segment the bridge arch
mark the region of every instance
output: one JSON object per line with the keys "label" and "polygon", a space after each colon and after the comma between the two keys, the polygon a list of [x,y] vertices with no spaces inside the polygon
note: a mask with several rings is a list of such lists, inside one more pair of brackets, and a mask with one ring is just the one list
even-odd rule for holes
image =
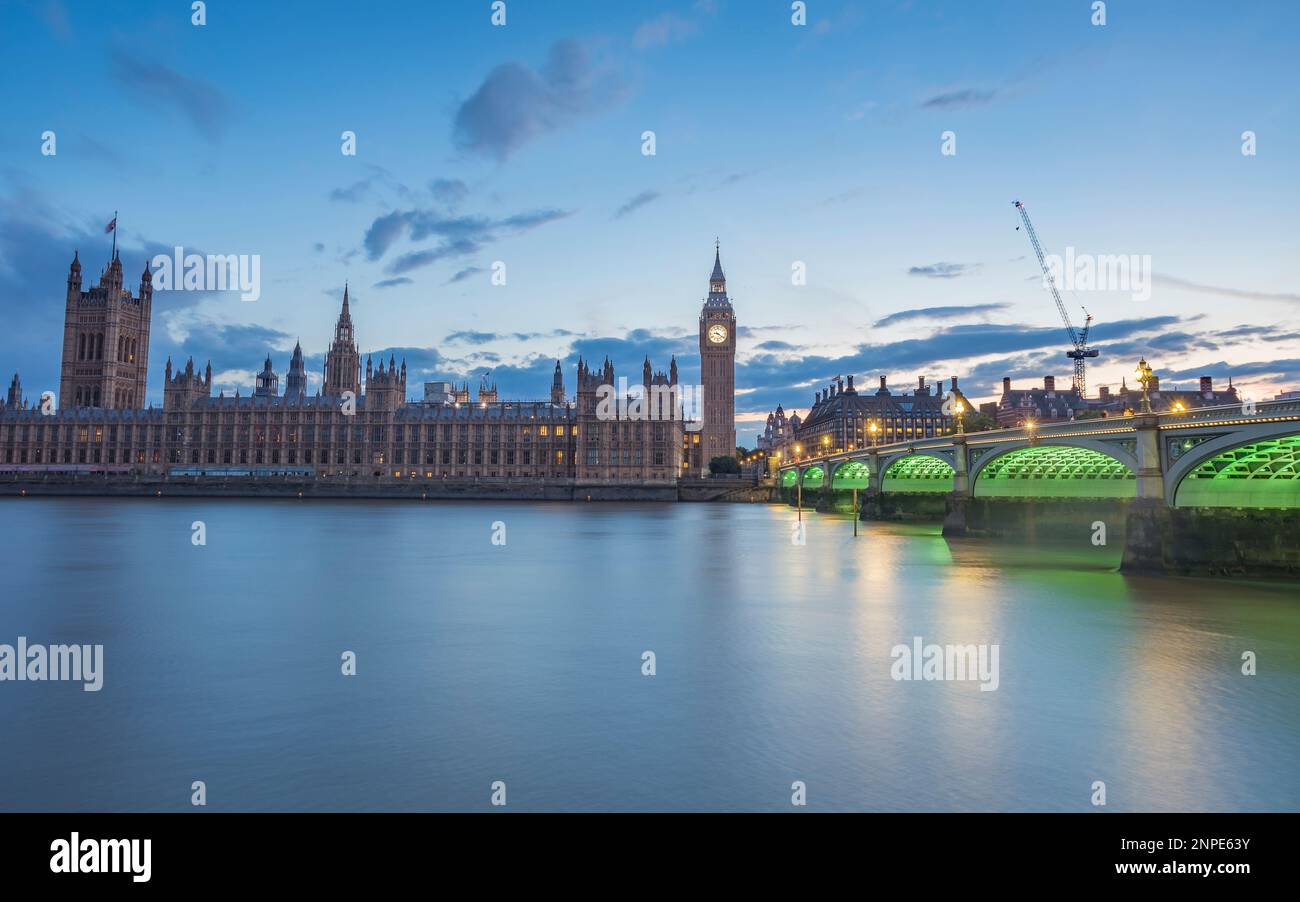
{"label": "bridge arch", "polygon": [[861,460],[847,460],[839,463],[832,468],[831,483],[832,490],[850,490],[854,489],[865,490],[871,488],[871,476],[869,464]]}
{"label": "bridge arch", "polygon": [[[1207,461],[1229,451],[1270,440],[1292,438],[1297,435],[1296,422],[1279,422],[1238,425],[1222,432],[1196,436],[1178,431],[1162,432],[1161,438],[1166,444],[1164,457],[1166,461],[1165,472],[1166,502],[1172,506],[1193,506],[1177,500],[1188,475]],[[1183,441],[1182,435],[1189,435],[1186,451],[1177,446]],[[1227,506],[1256,506],[1231,504]],[[1182,454],[1175,458],[1175,454],[1181,450]],[[1203,473],[1198,479],[1205,478]]]}
{"label": "bridge arch", "polygon": [[937,455],[917,453],[894,458],[883,470],[881,493],[910,493],[945,494],[953,491],[955,469],[949,461]]}
{"label": "bridge arch", "polygon": [[800,479],[804,489],[816,489],[821,488],[825,480],[826,474],[824,466],[820,464],[816,464],[801,470]]}
{"label": "bridge arch", "polygon": [[[1283,435],[1242,443],[1240,434],[1206,442],[1196,448],[1195,455],[1187,454],[1171,469],[1167,479],[1167,499],[1171,505],[1181,507],[1300,508],[1300,435]],[[1220,447],[1234,439],[1230,447]]]}
{"label": "bridge arch", "polygon": [[1136,463],[1124,449],[1095,442],[1057,442],[1020,447],[984,456],[972,475],[972,493],[975,497],[1078,498],[1132,498],[1136,496]]}
{"label": "bridge arch", "polygon": [[797,469],[791,468],[782,471],[780,475],[780,484],[782,488],[792,488],[798,483],[799,475]]}

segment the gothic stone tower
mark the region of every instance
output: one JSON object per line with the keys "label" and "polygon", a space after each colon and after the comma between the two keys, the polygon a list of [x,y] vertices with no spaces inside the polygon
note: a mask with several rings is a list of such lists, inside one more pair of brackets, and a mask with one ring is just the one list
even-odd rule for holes
{"label": "gothic stone tower", "polygon": [[291,399],[295,402],[300,403],[305,399],[307,387],[304,360],[300,341],[295,346],[286,380],[285,397]]}
{"label": "gothic stone tower", "polygon": [[360,378],[360,355],[356,344],[353,325],[350,314],[348,289],[345,285],[342,308],[337,321],[334,339],[326,355],[322,394],[326,396],[340,396],[348,390],[358,397],[361,393]]}
{"label": "gothic stone tower", "polygon": [[146,262],[137,297],[124,289],[121,257],[115,251],[109,267],[100,277],[99,284],[83,292],[79,257],[74,253],[67,282],[60,391],[60,405],[65,407],[140,408],[145,402],[153,277]]}
{"label": "gothic stone tower", "polygon": [[734,455],[736,446],[734,411],[734,364],[736,344],[736,317],[726,291],[725,277],[720,262],[720,249],[715,246],[715,262],[709,282],[709,291],[699,318],[699,341],[701,364],[701,381],[704,392],[702,409],[704,426],[700,432],[700,452],[690,454],[692,467],[700,477],[707,474],[709,461],[714,457]]}

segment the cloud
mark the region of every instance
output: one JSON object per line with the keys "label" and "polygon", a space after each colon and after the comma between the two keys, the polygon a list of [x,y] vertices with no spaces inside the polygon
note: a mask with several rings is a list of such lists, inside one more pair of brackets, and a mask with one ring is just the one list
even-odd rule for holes
{"label": "cloud", "polygon": [[110,75],[131,95],[157,109],[159,105],[169,108],[185,117],[201,136],[211,143],[218,143],[227,124],[229,105],[221,91],[209,82],[184,75],[161,64],[143,61],[135,56],[115,50],[111,57]]}
{"label": "cloud", "polygon": [[998,94],[997,90],[984,90],[968,88],[931,96],[918,105],[923,108],[948,110],[965,109],[990,103]]}
{"label": "cloud", "polygon": [[570,38],[552,44],[546,63],[538,73],[521,62],[507,62],[494,68],[475,93],[461,104],[453,121],[453,141],[461,150],[502,161],[507,159],[530,141],[608,106],[619,99],[625,91],[621,79],[610,72],[595,67],[581,44]]}
{"label": "cloud", "polygon": [[964,306],[940,306],[900,311],[886,316],[874,323],[874,328],[881,328],[899,323],[920,320],[949,319],[962,316],[979,315],[1006,309],[1011,305],[1004,303],[986,303]]}
{"label": "cloud", "polygon": [[1153,281],[1189,290],[1229,297],[1253,300],[1281,301],[1286,302],[1300,302],[1300,294],[1294,293],[1272,293],[1238,288],[1215,286],[1202,283],[1198,283],[1170,276],[1154,275]]}
{"label": "cloud", "polygon": [[630,199],[617,209],[613,218],[623,218],[638,209],[656,200],[661,196],[658,191],[650,190],[645,190]]}
{"label": "cloud", "polygon": [[686,40],[698,33],[698,26],[693,22],[671,11],[668,11],[652,19],[640,23],[633,34],[633,45],[638,49],[646,49]]}
{"label": "cloud", "polygon": [[908,269],[909,275],[931,278],[951,279],[977,271],[982,264],[970,264],[939,262],[924,266],[913,266]]}
{"label": "cloud", "polygon": [[381,289],[399,286],[413,283],[413,280],[407,277],[400,277],[387,279],[374,283],[373,287]]}
{"label": "cloud", "polygon": [[457,271],[451,278],[447,280],[447,284],[459,283],[468,279],[474,275],[481,273],[485,271],[482,267],[472,266]]}
{"label": "cloud", "polygon": [[449,344],[460,343],[475,345],[487,344],[502,339],[498,333],[467,330],[450,333],[444,338],[444,342]]}
{"label": "cloud", "polygon": [[525,212],[498,219],[479,216],[447,216],[435,210],[412,209],[392,211],[376,218],[366,232],[362,242],[367,258],[373,261],[382,258],[403,235],[415,243],[437,237],[442,241],[437,247],[407,253],[395,259],[384,270],[389,276],[398,275],[441,260],[467,256],[476,253],[486,244],[496,241],[504,235],[523,232],[569,216],[572,211],[549,209]]}
{"label": "cloud", "polygon": [[468,186],[462,181],[458,179],[446,179],[440,178],[430,181],[430,190],[436,200],[449,206],[454,207],[468,196]]}

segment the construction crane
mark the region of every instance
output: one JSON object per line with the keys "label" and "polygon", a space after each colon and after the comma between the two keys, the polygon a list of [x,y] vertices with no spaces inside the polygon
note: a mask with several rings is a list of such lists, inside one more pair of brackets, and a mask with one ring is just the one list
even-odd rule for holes
{"label": "construction crane", "polygon": [[1046,261],[1042,247],[1025,207],[1021,201],[1017,200],[1013,203],[1019,213],[1030,239],[1046,281],[1068,333],[1072,346],[1071,350],[1066,351],[1066,356],[1074,361],[1073,387],[1082,399],[1086,393],[1086,359],[1099,357],[1099,349],[1087,347],[1088,335],[1093,317],[1084,309],[1085,321],[1081,330],[1077,331],[1071,321],[1061,297],[1051,270]]}

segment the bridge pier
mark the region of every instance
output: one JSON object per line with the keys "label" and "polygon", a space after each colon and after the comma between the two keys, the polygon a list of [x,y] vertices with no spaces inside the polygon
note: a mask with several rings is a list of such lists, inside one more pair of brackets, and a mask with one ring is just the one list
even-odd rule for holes
{"label": "bridge pier", "polygon": [[1158,415],[1146,414],[1134,418],[1133,425],[1135,429],[1137,469],[1136,474],[1136,498],[1126,513],[1125,540],[1121,570],[1130,572],[1161,571],[1166,568],[1164,550],[1166,538],[1173,532],[1172,516],[1165,498],[1164,478],[1159,447]]}
{"label": "bridge pier", "polygon": [[942,530],[943,537],[962,537],[968,534],[968,513],[970,497],[969,469],[966,439],[964,433],[953,436],[954,464],[954,489],[945,499],[945,509]]}

